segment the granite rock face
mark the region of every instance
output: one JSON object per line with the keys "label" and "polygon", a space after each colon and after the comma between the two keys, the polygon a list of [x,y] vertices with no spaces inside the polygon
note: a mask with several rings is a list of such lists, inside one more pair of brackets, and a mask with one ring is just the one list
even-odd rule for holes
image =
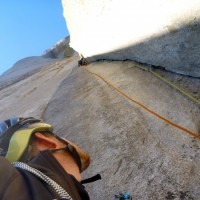
{"label": "granite rock face", "polygon": [[[99,78],[85,71],[83,67],[78,67],[78,54],[69,58],[61,59],[47,59],[46,63],[39,57],[34,59],[35,66],[30,69],[30,73],[21,73],[22,79],[14,81],[19,69],[24,70],[25,64],[23,60],[14,68],[7,78],[5,73],[1,85],[9,78],[10,84],[0,89],[0,120],[6,119],[12,116],[18,116],[27,117],[31,116],[41,118],[54,126],[54,132],[75,142],[89,153],[92,159],[91,166],[83,174],[83,178],[87,178],[100,172],[103,181],[97,181],[86,186],[92,200],[98,200],[113,199],[114,194],[118,192],[126,192],[132,195],[134,199],[158,200],[169,199],[189,199],[198,200],[200,196],[200,141],[192,137],[186,133],[158,119],[117,93],[109,86]],[[96,62],[86,66],[89,70],[100,75],[133,98],[174,122],[197,133],[200,131],[200,112],[199,105],[193,102],[148,72],[137,68],[133,61],[120,62]],[[192,88],[196,87],[197,92],[200,85],[198,79],[183,77],[186,81],[193,81]],[[26,62],[31,61],[31,57],[26,59]],[[179,81],[184,79],[177,75]],[[33,68],[38,69],[33,72]]]}
{"label": "granite rock face", "polygon": [[51,63],[55,63],[56,61],[56,59],[46,58],[39,56],[32,56],[20,60],[14,64],[12,68],[11,68],[5,72],[0,76],[0,89],[4,88],[8,86],[16,83],[19,81],[24,79],[40,70],[43,67]]}
{"label": "granite rock face", "polygon": [[65,38],[64,38],[58,42],[52,47],[51,48],[46,50],[41,56],[33,56],[25,58],[22,59],[17,62],[8,70],[0,76],[0,89],[4,88],[28,77],[37,72],[42,68],[48,65],[54,64],[58,61],[62,59],[71,57],[72,56],[77,54],[77,52],[72,49],[69,45],[70,38],[69,36]]}
{"label": "granite rock face", "polygon": [[104,59],[109,60],[131,60],[156,66],[160,66],[170,71],[200,78],[200,5],[199,0],[180,0],[170,1],[166,0],[162,1],[158,0],[151,1],[145,0],[146,1],[132,0],[124,1],[120,0],[116,1],[107,0],[97,1],[93,1],[85,0],[84,2],[80,0],[74,1],[66,0],[62,0],[64,11],[64,15],[66,19],[70,34],[71,39],[70,43],[71,47],[84,56],[88,61],[92,61]]}
{"label": "granite rock face", "polygon": [[49,49],[48,49],[43,53],[42,57],[47,58],[56,58],[54,59],[69,57],[70,57],[77,53],[69,46],[70,38],[69,36],[65,38],[56,43],[54,46]]}

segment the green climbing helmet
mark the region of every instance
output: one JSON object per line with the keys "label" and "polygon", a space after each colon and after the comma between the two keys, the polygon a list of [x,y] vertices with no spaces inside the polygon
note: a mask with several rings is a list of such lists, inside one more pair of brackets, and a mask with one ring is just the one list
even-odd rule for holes
{"label": "green climbing helmet", "polygon": [[38,132],[46,132],[53,133],[53,129],[52,125],[45,123],[41,122],[41,120],[33,118],[34,117],[24,118],[18,118],[14,117],[9,119],[2,122],[0,122],[0,156],[4,156],[5,157],[11,162],[15,162],[20,160],[23,161],[22,158],[29,145],[30,140],[33,133]]}

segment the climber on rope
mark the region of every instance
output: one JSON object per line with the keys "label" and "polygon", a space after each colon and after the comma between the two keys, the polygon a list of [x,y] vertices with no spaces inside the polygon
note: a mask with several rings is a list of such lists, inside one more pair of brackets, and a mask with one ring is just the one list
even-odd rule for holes
{"label": "climber on rope", "polygon": [[88,62],[87,61],[82,54],[79,54],[80,60],[79,58],[78,64],[79,68],[80,66],[84,66],[88,65]]}
{"label": "climber on rope", "polygon": [[85,170],[90,164],[90,156],[82,150],[75,144],[68,140],[64,139],[53,133],[53,127],[49,124],[41,122],[41,120],[30,117],[31,118],[11,118],[0,123],[0,199],[3,200],[13,199],[28,200],[54,199],[81,200],[90,200],[89,196],[82,184],[100,179],[100,175],[95,176],[89,180],[81,181],[81,172]]}

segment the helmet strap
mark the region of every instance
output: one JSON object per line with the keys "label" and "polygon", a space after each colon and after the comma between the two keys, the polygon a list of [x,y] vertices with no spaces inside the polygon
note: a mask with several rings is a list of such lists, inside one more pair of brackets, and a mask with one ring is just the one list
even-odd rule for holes
{"label": "helmet strap", "polygon": [[28,162],[32,159],[31,154],[32,149],[32,145],[28,145],[28,146],[21,157],[19,161]]}

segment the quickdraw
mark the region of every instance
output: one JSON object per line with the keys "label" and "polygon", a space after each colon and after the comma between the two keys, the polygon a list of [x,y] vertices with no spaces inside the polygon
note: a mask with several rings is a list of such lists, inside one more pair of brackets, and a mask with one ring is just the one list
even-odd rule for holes
{"label": "quickdraw", "polygon": [[132,200],[132,198],[128,193],[122,194],[123,193],[118,193],[114,195],[115,199],[118,200],[124,200],[129,199],[127,200]]}

